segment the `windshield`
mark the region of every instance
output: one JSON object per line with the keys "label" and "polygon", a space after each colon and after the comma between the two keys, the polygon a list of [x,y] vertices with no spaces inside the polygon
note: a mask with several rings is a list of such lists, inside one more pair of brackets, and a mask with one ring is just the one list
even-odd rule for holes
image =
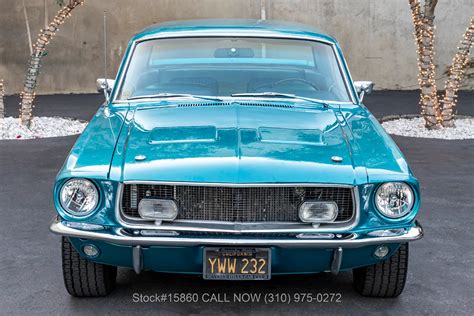
{"label": "windshield", "polygon": [[149,40],[137,44],[130,61],[129,67],[118,95],[118,100],[136,99],[142,97],[171,94],[183,94],[201,96],[229,96],[242,94],[238,97],[264,97],[270,93],[291,95],[328,101],[347,102],[351,101],[332,46],[321,42],[301,40],[266,38],[254,38],[210,37],[208,38],[186,38]]}

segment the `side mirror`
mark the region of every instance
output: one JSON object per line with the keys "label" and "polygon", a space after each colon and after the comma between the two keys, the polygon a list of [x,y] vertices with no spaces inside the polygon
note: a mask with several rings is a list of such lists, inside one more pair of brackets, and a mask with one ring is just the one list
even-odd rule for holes
{"label": "side mirror", "polygon": [[354,86],[359,96],[360,101],[362,101],[365,94],[369,94],[373,91],[374,83],[370,81],[356,81],[355,83],[354,81]]}
{"label": "side mirror", "polygon": [[115,84],[115,80],[111,79],[98,78],[96,82],[97,87],[97,91],[103,93],[107,101],[109,101],[110,95],[111,92]]}

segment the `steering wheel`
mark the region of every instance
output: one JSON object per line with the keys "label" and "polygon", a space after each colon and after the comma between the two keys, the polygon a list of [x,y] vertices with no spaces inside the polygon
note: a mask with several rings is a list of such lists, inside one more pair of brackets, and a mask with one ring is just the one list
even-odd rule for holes
{"label": "steering wheel", "polygon": [[320,88],[311,82],[305,79],[299,78],[287,78],[275,82],[273,83],[264,84],[256,87],[255,89],[257,90],[263,87],[269,86],[272,87],[276,86],[289,82],[300,82],[311,87],[312,88],[317,91],[320,91]]}

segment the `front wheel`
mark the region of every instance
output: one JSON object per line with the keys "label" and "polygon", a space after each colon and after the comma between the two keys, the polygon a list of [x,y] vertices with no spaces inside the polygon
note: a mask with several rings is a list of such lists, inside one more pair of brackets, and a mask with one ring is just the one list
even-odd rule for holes
{"label": "front wheel", "polygon": [[82,258],[66,237],[62,237],[62,262],[63,274],[65,286],[69,294],[76,297],[94,297],[105,296],[111,293],[115,287],[116,283],[117,267],[95,263],[86,259]]}
{"label": "front wheel", "polygon": [[408,244],[401,244],[397,252],[385,261],[372,265],[364,267],[353,269],[353,277],[355,290],[363,296],[391,298],[399,296],[402,292],[406,282],[408,262],[408,257],[409,249]]}

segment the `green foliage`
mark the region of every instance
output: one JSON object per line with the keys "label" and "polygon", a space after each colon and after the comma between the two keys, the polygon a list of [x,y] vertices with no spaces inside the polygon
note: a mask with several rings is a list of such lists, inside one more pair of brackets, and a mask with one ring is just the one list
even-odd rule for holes
{"label": "green foliage", "polygon": [[61,7],[65,6],[64,5],[64,2],[66,1],[62,0],[56,0],[57,4]]}

